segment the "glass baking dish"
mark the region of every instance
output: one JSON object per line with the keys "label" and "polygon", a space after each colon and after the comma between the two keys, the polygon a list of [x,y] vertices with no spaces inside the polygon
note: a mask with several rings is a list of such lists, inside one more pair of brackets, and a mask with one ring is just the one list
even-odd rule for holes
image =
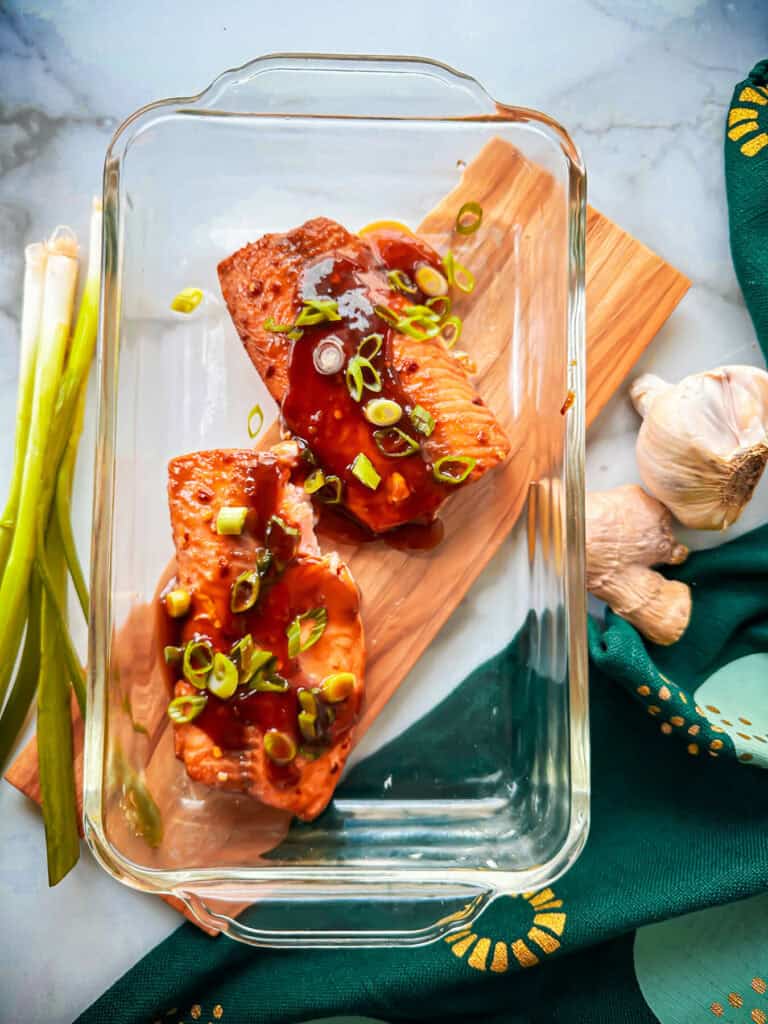
{"label": "glass baking dish", "polygon": [[[578,152],[562,128],[541,113],[496,104],[477,82],[442,65],[420,59],[273,55],[225,73],[199,96],[155,102],[124,122],[107,151],[104,179],[105,231],[99,357],[99,432],[96,456],[84,813],[87,842],[106,870],[131,887],[179,898],[204,924],[250,944],[274,946],[419,945],[466,926],[496,897],[545,887],[572,865],[586,841],[589,817],[587,690],[583,551],[585,175]],[[274,419],[277,410],[237,338],[218,290],[216,263],[247,241],[324,214],[355,230],[368,222],[391,217],[415,226],[459,182],[465,166],[493,138],[513,146],[526,167],[547,178],[547,191],[498,236],[507,253],[492,281],[499,317],[483,326],[497,333],[509,408],[523,430],[513,457],[523,488],[521,513],[485,569],[353,751],[351,766],[378,750],[380,783],[358,787],[352,770],[323,816],[286,834],[280,821],[248,797],[215,791],[191,782],[174,754],[165,677],[158,667],[158,589],[169,576],[173,551],[166,496],[167,462],[174,455],[205,448],[249,446],[244,424],[255,401]],[[495,721],[478,760],[470,735],[418,772],[386,756],[391,742],[456,688],[473,669],[506,647],[514,653],[490,692],[489,717]],[[189,317],[170,311],[171,297],[190,284],[204,289],[204,303]],[[441,557],[441,545],[418,556],[427,574]],[[395,607],[386,613],[401,644]],[[573,403],[565,416],[560,406],[570,391]],[[495,182],[503,205],[507,182]]]}

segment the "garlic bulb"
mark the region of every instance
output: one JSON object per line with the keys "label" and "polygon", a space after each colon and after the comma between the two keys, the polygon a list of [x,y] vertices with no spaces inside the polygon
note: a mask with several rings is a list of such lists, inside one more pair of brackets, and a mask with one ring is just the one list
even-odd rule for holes
{"label": "garlic bulb", "polygon": [[631,399],[644,421],[639,432],[636,449],[641,477],[648,490],[674,513],[680,523],[693,528],[713,530],[724,529],[736,521],[751,497],[768,459],[768,372],[754,367],[737,365],[723,367],[689,376],[673,386],[653,375],[647,374],[635,380],[630,389]]}

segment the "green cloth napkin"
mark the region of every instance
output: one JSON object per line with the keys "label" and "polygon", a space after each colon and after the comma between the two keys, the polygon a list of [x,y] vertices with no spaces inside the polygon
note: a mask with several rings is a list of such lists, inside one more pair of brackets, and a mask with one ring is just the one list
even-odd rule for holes
{"label": "green cloth napkin", "polygon": [[768,357],[768,59],[757,64],[746,79],[735,87],[728,115],[725,150],[726,191],[728,200],[731,248],[734,266],[764,354]]}
{"label": "green cloth napkin", "polygon": [[[632,627],[609,612],[604,627],[590,622],[592,765],[592,828],[584,854],[563,878],[542,892],[497,899],[468,932],[423,948],[291,952],[254,949],[207,936],[187,923],[143,959],[79,1019],[83,1024],[212,1021],[249,1024],[364,1024],[450,1020],[502,1024],[530,1022],[601,1022],[681,1024],[708,1020],[768,1024],[768,809],[768,778],[754,766],[768,767],[768,525],[740,539],[692,558],[670,574],[692,584],[693,620],[681,641],[667,649],[644,643]],[[734,264],[764,352],[768,349],[768,69],[766,60],[736,87],[726,129],[726,173]],[[489,729],[494,687],[513,685],[520,654],[515,643],[475,671],[453,694],[399,738],[353,769],[339,791],[379,790],[382,774],[398,764],[404,777],[428,761],[451,765],[469,720],[475,730]]]}
{"label": "green cloth napkin", "polygon": [[[768,887],[768,777],[737,759],[737,743],[727,726],[712,727],[725,716],[768,722],[768,588],[768,526],[715,550],[693,556],[678,574],[695,584],[694,617],[683,642],[669,649],[646,648],[632,627],[610,613],[604,630],[591,623],[592,828],[585,852],[564,878],[541,893],[497,899],[467,934],[422,948],[291,952],[254,949],[207,936],[187,924],[154,950],[80,1018],[84,1023],[130,1024],[158,1020],[216,1020],[262,1024],[289,1024],[343,1013],[393,1021],[653,1021],[644,987],[653,988],[659,968],[651,955],[638,969],[635,930],[650,922],[753,895]],[[495,686],[513,685],[519,654],[515,643],[478,669],[442,703],[400,737],[353,769],[340,792],[380,790],[381,778],[396,765],[403,779],[425,762],[451,764],[467,728],[490,729]],[[768,977],[768,943],[759,951],[766,962],[752,965],[746,953],[735,960],[727,983],[708,969],[686,995],[699,1008],[726,1002],[731,991],[755,997],[749,1009],[761,1007],[751,981]],[[758,710],[753,691],[742,691],[738,666],[761,658],[765,695]],[[650,709],[655,699],[660,712],[640,715],[621,687]],[[701,706],[701,691],[711,689],[719,714]],[[762,739],[738,740],[757,751]],[[500,944],[507,957],[504,971],[497,955]],[[680,1006],[682,981],[674,996]],[[689,722],[700,730],[691,738]]]}

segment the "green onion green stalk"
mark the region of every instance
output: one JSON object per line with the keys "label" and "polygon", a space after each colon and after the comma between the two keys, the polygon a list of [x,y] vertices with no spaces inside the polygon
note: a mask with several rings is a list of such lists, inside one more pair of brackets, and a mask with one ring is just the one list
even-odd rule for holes
{"label": "green onion green stalk", "polygon": [[23,729],[32,705],[36,702],[39,769],[50,884],[54,885],[70,871],[80,856],[71,724],[72,695],[85,715],[84,673],[69,633],[66,610],[70,577],[84,616],[88,615],[88,595],[71,528],[71,497],[78,445],[84,417],[85,388],[95,346],[98,312],[102,217],[100,201],[94,201],[91,218],[89,260],[82,298],[73,328],[79,259],[77,241],[69,229],[57,228],[48,243],[27,246],[21,324],[20,372],[13,474],[0,526],[0,769],[5,765]]}

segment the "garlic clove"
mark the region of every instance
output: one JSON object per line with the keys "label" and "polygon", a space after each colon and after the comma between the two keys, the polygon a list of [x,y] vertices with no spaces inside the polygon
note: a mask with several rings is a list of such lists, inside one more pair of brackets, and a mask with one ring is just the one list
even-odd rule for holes
{"label": "garlic clove", "polygon": [[750,499],[768,460],[768,372],[751,366],[729,366],[689,376],[674,386],[652,375],[644,375],[635,381],[629,391],[633,402],[644,419],[637,440],[637,456],[641,477],[648,490],[671,510],[679,521],[689,527],[714,530],[726,528],[736,521]]}
{"label": "garlic clove", "polygon": [[680,564],[688,557],[688,549],[677,541],[672,530],[672,516],[664,506],[636,485],[625,485],[606,492],[590,492],[586,499],[586,575],[587,589],[633,625],[648,639],[658,644],[668,645],[677,641],[686,629],[691,616],[691,593],[687,584],[669,580],[651,567],[660,564]]}

